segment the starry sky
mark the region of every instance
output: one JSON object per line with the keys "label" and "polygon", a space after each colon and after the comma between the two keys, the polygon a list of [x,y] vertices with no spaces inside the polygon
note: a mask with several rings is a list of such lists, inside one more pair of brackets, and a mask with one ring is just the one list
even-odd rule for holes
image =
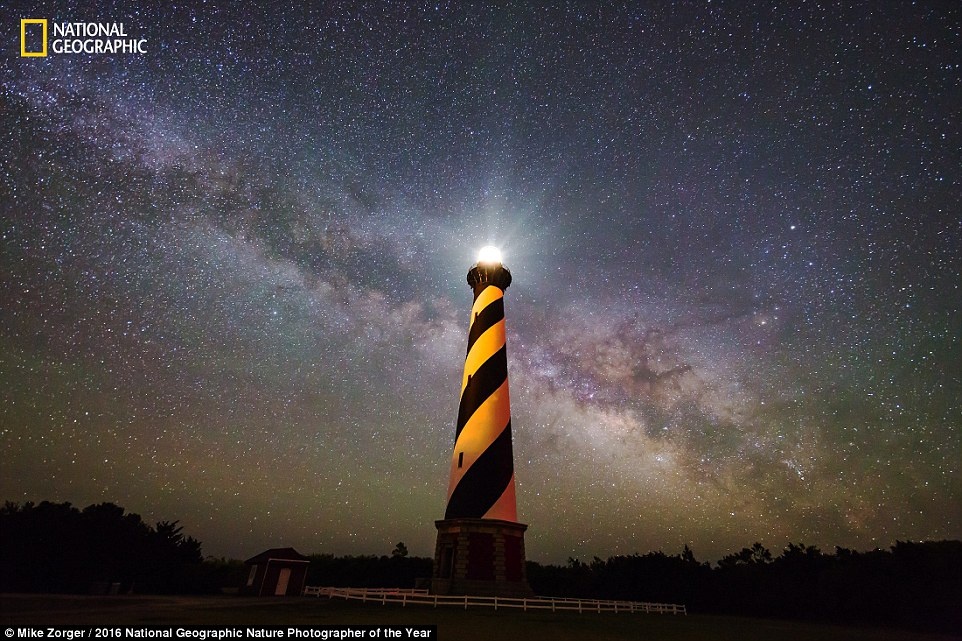
{"label": "starry sky", "polygon": [[[515,279],[505,297],[519,516],[525,524],[528,559],[545,562],[691,547],[699,560],[715,560],[757,540],[777,551],[789,542],[870,549],[900,540],[962,538],[962,215],[962,10],[953,3],[871,3],[853,8],[738,2],[465,6],[461,3],[303,3],[282,0],[250,3],[13,2],[0,13],[0,501],[115,502],[151,521],[177,519],[212,555],[248,558],[268,547],[293,546],[303,553],[386,554],[401,540],[416,555],[433,556],[436,520],[443,516],[471,300],[465,276],[482,244],[498,244]],[[19,18],[124,23],[129,35],[147,38],[147,54],[19,56]]]}

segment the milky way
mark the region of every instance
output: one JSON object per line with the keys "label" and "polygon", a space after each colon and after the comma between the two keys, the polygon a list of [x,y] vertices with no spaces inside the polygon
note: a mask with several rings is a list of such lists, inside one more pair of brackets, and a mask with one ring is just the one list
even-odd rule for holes
{"label": "milky way", "polygon": [[268,547],[293,546],[304,553],[386,554],[401,540],[417,555],[433,554],[435,519],[442,518],[472,293],[463,279],[482,244],[498,244],[515,279],[505,298],[519,510],[530,560],[550,561],[690,547],[708,561],[756,541],[778,550],[789,542],[868,549],[907,539],[962,538],[962,348],[962,123],[962,11],[947,5],[776,8],[735,3],[613,8],[575,3],[550,8],[336,3],[316,12],[279,2],[165,7],[76,3],[15,6],[1,18],[5,43],[17,43],[20,18],[120,22],[147,39],[147,54],[22,57],[5,45],[0,72],[0,401],[0,500],[114,502],[155,521],[176,519],[213,554],[247,558]]}

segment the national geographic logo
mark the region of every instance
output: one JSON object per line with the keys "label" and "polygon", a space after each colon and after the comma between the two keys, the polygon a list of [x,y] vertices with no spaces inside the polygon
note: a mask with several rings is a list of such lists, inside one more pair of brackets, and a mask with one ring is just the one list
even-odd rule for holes
{"label": "national geographic logo", "polygon": [[48,51],[54,54],[144,54],[147,50],[147,39],[130,37],[123,22],[52,22],[52,34],[48,33],[48,18],[25,18],[20,20],[20,57],[48,57]]}
{"label": "national geographic logo", "polygon": [[[48,23],[47,19],[21,19],[20,35],[21,49],[20,53],[21,57],[47,57],[48,30]],[[40,30],[39,47],[33,46],[28,46],[28,27],[31,27],[31,45],[36,45],[36,31]]]}

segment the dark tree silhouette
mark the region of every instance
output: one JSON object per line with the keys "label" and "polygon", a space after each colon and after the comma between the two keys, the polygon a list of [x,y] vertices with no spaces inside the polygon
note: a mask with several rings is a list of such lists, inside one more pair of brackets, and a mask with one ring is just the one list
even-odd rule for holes
{"label": "dark tree silhouette", "polygon": [[683,603],[693,612],[791,618],[851,623],[883,624],[960,633],[962,628],[962,541],[942,541],[917,543],[898,542],[891,549],[859,553],[837,547],[835,555],[822,553],[817,547],[791,543],[775,558],[760,542],[722,558],[715,567],[697,561],[691,549],[686,546],[681,555],[669,556],[661,552],[611,557],[604,561],[596,557],[589,564],[570,557],[565,567],[527,562],[529,582],[537,593],[544,595]]}
{"label": "dark tree silhouette", "polygon": [[115,590],[162,593],[195,591],[197,570],[202,561],[200,543],[191,537],[184,537],[176,522],[163,521],[152,527],[143,522],[139,515],[125,512],[124,508],[110,503],[91,505],[81,511],[67,503],[56,504],[44,501],[39,504],[27,503],[22,506],[8,502],[0,510],[0,562],[5,569],[0,575],[0,590],[28,592],[74,592],[104,591],[113,586]]}
{"label": "dark tree silhouette", "polygon": [[337,557],[327,554],[315,554],[310,557],[307,584],[312,585],[343,587],[387,587],[414,588],[417,579],[431,577],[433,560],[429,558],[412,557],[396,555],[389,556],[353,556]]}
{"label": "dark tree silhouette", "polygon": [[772,562],[772,557],[771,552],[764,547],[761,543],[756,542],[749,548],[743,548],[740,552],[726,556],[719,561],[718,565],[723,568],[735,567],[741,565],[760,565]]}

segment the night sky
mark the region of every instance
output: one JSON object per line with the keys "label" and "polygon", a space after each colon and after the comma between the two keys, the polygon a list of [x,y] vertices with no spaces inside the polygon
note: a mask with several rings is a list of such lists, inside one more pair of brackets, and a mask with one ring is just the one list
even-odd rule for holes
{"label": "night sky", "polygon": [[[115,502],[151,522],[177,519],[210,555],[248,558],[268,547],[293,546],[303,553],[388,554],[402,540],[415,555],[433,556],[436,520],[443,517],[472,293],[464,278],[482,244],[500,245],[514,280],[505,297],[519,517],[527,525],[528,559],[545,562],[691,547],[699,560],[713,560],[758,540],[777,552],[789,542],[870,549],[903,540],[962,538],[962,9],[955,3],[869,3],[853,9],[720,3],[608,7],[566,2],[552,7],[333,3],[312,12],[289,0],[257,3],[31,3],[0,11],[0,501]],[[19,56],[19,19],[123,22],[129,34],[147,39],[147,54]]]}

